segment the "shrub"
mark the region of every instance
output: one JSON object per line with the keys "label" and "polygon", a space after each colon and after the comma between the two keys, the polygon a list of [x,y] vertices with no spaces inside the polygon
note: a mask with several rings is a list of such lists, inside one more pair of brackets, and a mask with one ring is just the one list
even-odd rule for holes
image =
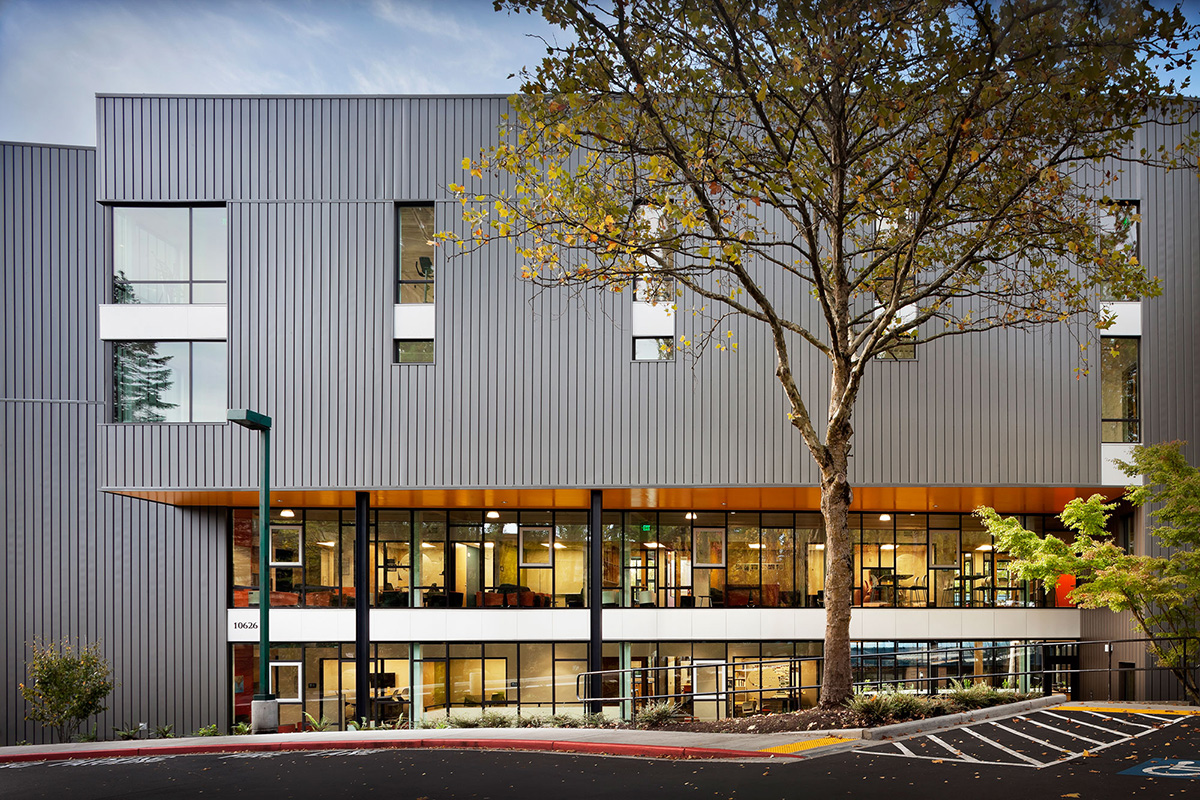
{"label": "shrub", "polygon": [[252,729],[250,723],[243,721],[234,724],[231,728],[231,733],[238,736],[251,734]]}
{"label": "shrub", "polygon": [[155,727],[155,738],[161,739],[176,738],[176,737],[173,731],[173,725],[168,724],[166,725],[159,725]]}
{"label": "shrub", "polygon": [[135,740],[140,738],[141,728],[137,725],[126,725],[122,726],[114,726],[113,729],[119,740],[129,741],[130,740]]}
{"label": "shrub", "polygon": [[215,723],[199,728],[191,734],[194,736],[203,737],[218,736],[220,733],[217,725]]}
{"label": "shrub", "polygon": [[[947,694],[955,705],[966,711],[979,709],[998,704],[998,692],[988,685],[983,683],[972,684],[969,679],[963,682],[951,681],[951,689]],[[1003,701],[1010,700],[1006,696]]]}
{"label": "shrub", "polygon": [[510,728],[514,726],[514,718],[499,712],[493,711],[486,711],[480,716],[478,727],[485,728]]}
{"label": "shrub", "polygon": [[547,727],[547,722],[546,718],[539,716],[533,716],[527,717],[519,716],[516,721],[516,727],[521,728],[538,728]]}
{"label": "shrub", "polygon": [[315,732],[322,732],[328,730],[332,723],[324,714],[318,719],[308,712],[304,712],[304,717],[309,729]]}
{"label": "shrub", "polygon": [[679,715],[680,707],[674,703],[666,701],[648,704],[634,715],[634,724],[642,728],[657,727],[670,721]]}
{"label": "shrub", "polygon": [[847,702],[847,707],[862,717],[865,723],[870,726],[883,724],[891,720],[891,705],[889,696],[882,693],[874,693],[870,694],[857,694]]}
{"label": "shrub", "polygon": [[417,721],[414,728],[419,729],[443,729],[450,728],[451,724],[448,718],[444,717],[439,717],[435,719],[422,719]]}
{"label": "shrub", "polygon": [[85,720],[106,710],[104,702],[115,685],[110,678],[110,668],[100,652],[98,643],[74,648],[67,639],[59,643],[48,643],[35,639],[32,648],[32,658],[27,664],[28,683],[19,684],[19,689],[28,707],[25,719],[38,722],[55,730],[61,742],[69,742]]}

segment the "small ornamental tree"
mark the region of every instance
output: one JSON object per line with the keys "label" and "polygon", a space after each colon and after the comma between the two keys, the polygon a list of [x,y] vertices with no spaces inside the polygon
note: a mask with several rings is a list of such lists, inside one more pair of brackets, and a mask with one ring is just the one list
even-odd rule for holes
{"label": "small ornamental tree", "polygon": [[1049,589],[1062,575],[1074,575],[1078,582],[1067,598],[1085,608],[1109,608],[1115,612],[1130,612],[1139,631],[1151,640],[1147,648],[1180,682],[1190,702],[1200,704],[1195,667],[1200,660],[1200,471],[1187,463],[1177,442],[1136,448],[1129,463],[1117,462],[1127,476],[1145,475],[1146,484],[1129,488],[1125,499],[1137,506],[1152,505],[1149,517],[1160,523],[1149,532],[1165,545],[1168,556],[1131,555],[1112,542],[1105,525],[1116,503],[1106,503],[1101,495],[1069,502],[1060,517],[1076,537],[1068,543],[1052,535],[1041,537],[1023,528],[1015,517],[1001,518],[993,509],[984,507],[976,511],[996,540],[997,547],[1011,552],[1015,559],[1012,566],[1023,580],[1041,580]]}
{"label": "small ornamental tree", "polygon": [[[850,626],[854,558],[849,526],[854,409],[871,364],[943,337],[1064,323],[1084,345],[1108,322],[1101,296],[1135,299],[1159,292],[1112,219],[1122,214],[1120,170],[1131,163],[1190,169],[1196,165],[1195,104],[1177,99],[1177,86],[1160,82],[1156,69],[1191,65],[1198,31],[1178,9],[1158,9],[1137,0],[1000,0],[991,4],[958,0],[496,0],[496,8],[538,14],[567,34],[525,78],[497,145],[464,159],[465,184],[449,186],[464,205],[465,234],[439,233],[473,248],[505,240],[518,252],[522,276],[540,285],[622,290],[635,281],[696,315],[701,329],[677,344],[735,353],[733,317],[750,321],[769,344],[788,419],[818,467],[826,535],[825,632],[821,706],[840,707],[851,695]],[[820,361],[827,381],[804,383],[795,365]],[[1140,131],[1158,143],[1139,149]]]}
{"label": "small ornamental tree", "polygon": [[67,639],[58,644],[35,640],[32,646],[33,655],[27,665],[28,683],[19,684],[20,691],[28,706],[25,719],[38,722],[57,731],[59,742],[69,742],[85,720],[106,710],[104,701],[113,689],[109,666],[101,654],[97,643],[75,648]]}

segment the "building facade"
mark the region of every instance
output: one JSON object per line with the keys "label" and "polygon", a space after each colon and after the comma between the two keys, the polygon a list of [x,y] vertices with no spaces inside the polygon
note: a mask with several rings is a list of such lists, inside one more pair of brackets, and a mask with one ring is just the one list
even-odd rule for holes
{"label": "building facade", "polygon": [[[823,630],[823,539],[816,468],[788,423],[767,337],[746,322],[734,323],[740,350],[691,359],[670,346],[700,323],[640,292],[574,295],[536,290],[502,244],[460,256],[430,245],[434,231],[460,228],[459,207],[444,187],[462,179],[461,159],[493,141],[507,101],[499,97],[161,97],[99,96],[97,148],[0,144],[5,345],[0,379],[4,462],[4,691],[0,698],[5,744],[48,735],[27,721],[16,688],[34,638],[100,641],[119,682],[98,731],[137,721],[189,730],[247,719],[258,673],[257,437],[225,421],[227,408],[250,408],[272,416],[271,673],[284,727],[301,726],[304,712],[342,724],[353,717],[581,713],[585,670],[660,668],[603,683],[605,713],[629,713],[624,697],[674,694],[698,717],[800,708],[815,701]],[[923,344],[914,357],[872,363],[858,406],[853,464],[856,589],[852,628],[861,680],[928,682],[1010,669],[1037,673],[1047,651],[1026,644],[1130,637],[1127,619],[1069,607],[1067,580],[1048,590],[1020,582],[970,512],[985,503],[1050,533],[1066,500],[1099,492],[1116,498],[1124,481],[1109,463],[1137,441],[1198,440],[1196,301],[1200,300],[1200,199],[1194,174],[1127,168],[1117,186],[1129,209],[1130,243],[1165,287],[1162,297],[1120,306],[1100,368],[1078,375],[1078,343],[1062,331],[1000,332]],[[1139,672],[1130,685],[1089,681],[1074,692],[1169,696],[1170,681]],[[811,399],[828,383],[819,358],[798,362]],[[1148,552],[1141,518],[1120,522],[1134,549]],[[1138,646],[1120,644],[1119,661],[1146,665]],[[1087,661],[1087,647],[1052,651]]]}

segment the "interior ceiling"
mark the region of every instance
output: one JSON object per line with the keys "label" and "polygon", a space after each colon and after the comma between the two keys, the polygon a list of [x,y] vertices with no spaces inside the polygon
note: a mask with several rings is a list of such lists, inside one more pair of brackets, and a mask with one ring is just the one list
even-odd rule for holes
{"label": "interior ceiling", "polygon": [[[860,487],[854,489],[852,511],[944,512],[969,512],[984,504],[1006,513],[1058,513],[1069,500],[1098,493],[1112,501],[1125,493],[1123,487],[957,487],[940,486],[934,487]],[[820,507],[820,490],[816,487],[688,487],[642,488],[604,488],[603,505],[606,510],[640,509],[817,511]],[[576,488],[474,489],[368,490],[373,508],[560,508],[587,509],[590,502],[590,490]],[[113,493],[179,506],[257,507],[258,491],[124,490]],[[286,490],[271,492],[271,507],[323,507],[352,508],[355,502],[355,490]]]}

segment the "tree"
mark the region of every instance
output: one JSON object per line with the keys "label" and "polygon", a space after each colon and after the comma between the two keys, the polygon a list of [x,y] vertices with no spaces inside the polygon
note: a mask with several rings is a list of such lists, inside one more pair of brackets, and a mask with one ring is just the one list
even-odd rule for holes
{"label": "tree", "polygon": [[28,706],[25,718],[56,729],[60,743],[70,741],[85,720],[106,710],[104,701],[114,687],[108,665],[100,652],[98,644],[75,648],[66,639],[60,643],[47,643],[36,640],[32,646],[32,659],[27,663],[28,683],[20,684],[19,689]]}
{"label": "tree", "polygon": [[[1189,125],[1195,108],[1163,98],[1176,87],[1161,85],[1149,63],[1188,64],[1197,32],[1177,11],[1158,11],[1134,2],[835,0],[807,3],[754,0],[497,0],[497,8],[535,12],[574,36],[524,77],[498,144],[463,162],[471,185],[450,185],[462,201],[469,234],[440,233],[467,250],[505,239],[517,247],[524,277],[541,285],[622,289],[637,277],[703,316],[703,332],[678,344],[697,353],[710,344],[730,354],[738,347],[722,323],[733,314],[760,323],[770,340],[790,421],[819,467],[827,546],[825,661],[821,705],[839,705],[851,692],[849,628],[853,557],[847,524],[852,495],[848,476],[855,404],[870,361],[941,337],[1067,321],[1083,345],[1106,319],[1097,300],[1103,290],[1131,299],[1159,291],[1107,218],[1120,208],[1106,193],[1127,162],[1193,166],[1198,136],[1192,129],[1177,151],[1134,152],[1133,136],[1140,127]],[[828,386],[798,386],[792,364],[812,356],[828,362]],[[812,406],[828,392],[825,415]]]}
{"label": "tree", "polygon": [[999,546],[1015,555],[1012,566],[1023,580],[1041,580],[1049,588],[1063,575],[1073,575],[1078,582],[1067,598],[1085,608],[1109,608],[1115,612],[1130,612],[1139,631],[1149,639],[1148,650],[1179,680],[1192,704],[1200,704],[1200,694],[1195,671],[1200,655],[1200,470],[1188,464],[1177,442],[1135,448],[1131,462],[1118,463],[1127,476],[1146,475],[1146,484],[1129,488],[1125,498],[1136,507],[1152,506],[1149,516],[1163,523],[1149,532],[1168,548],[1167,556],[1132,555],[1113,543],[1105,525],[1117,503],[1106,503],[1101,495],[1069,502],[1060,517],[1076,536],[1068,543],[1050,534],[1044,538],[1022,528],[1017,518],[1002,518],[992,509],[984,507],[977,511]]}

